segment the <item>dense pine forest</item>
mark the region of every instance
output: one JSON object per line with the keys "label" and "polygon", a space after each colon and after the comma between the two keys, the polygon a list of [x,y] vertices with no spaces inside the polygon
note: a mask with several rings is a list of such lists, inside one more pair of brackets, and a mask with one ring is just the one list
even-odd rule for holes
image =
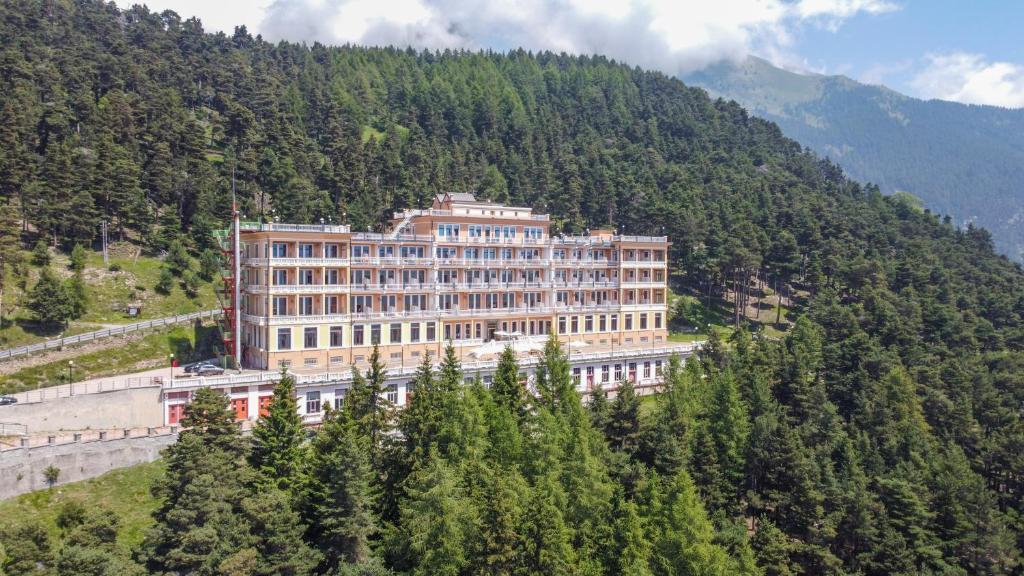
{"label": "dense pine forest", "polygon": [[799,318],[779,340],[749,335],[744,308],[728,341],[712,338],[699,360],[671,368],[653,410],[643,410],[629,387],[615,398],[578,398],[568,379],[563,352],[549,345],[538,397],[522,395],[512,358],[505,358],[505,377],[486,390],[449,357],[436,372],[422,368],[411,406],[397,414],[380,399],[381,370],[372,370],[313,438],[306,438],[288,413],[288,386],[251,441],[238,436],[215,393],[200,395],[187,416],[194,427],[167,453],[167,477],[153,489],[161,504],[143,544],[128,553],[114,545],[117,519],[98,510],[69,510],[59,542],[33,526],[3,527],[0,566],[10,574],[762,574],[1021,574],[1024,543],[1024,272],[994,252],[986,230],[954,228],[949,221],[845,177],[839,168],[782,136],[777,126],[669,77],[600,58],[528,53],[443,53],[266,42],[239,28],[232,36],[204,33],[199,21],[88,1],[49,0],[0,3],[0,247],[5,279],[24,267],[14,254],[40,240],[66,249],[95,241],[103,218],[113,233],[157,255],[186,249],[201,255],[229,211],[233,181],[247,218],[347,222],[359,229],[381,227],[395,208],[426,205],[435,191],[467,191],[551,213],[559,232],[609,225],[628,233],[665,233],[671,237],[674,288],[717,303],[738,302],[766,278],[797,299]]}

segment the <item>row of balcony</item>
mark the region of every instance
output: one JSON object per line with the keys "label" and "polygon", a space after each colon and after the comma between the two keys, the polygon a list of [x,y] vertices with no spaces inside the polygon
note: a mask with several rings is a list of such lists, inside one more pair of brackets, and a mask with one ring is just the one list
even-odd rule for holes
{"label": "row of balcony", "polygon": [[468,291],[509,291],[560,288],[579,290],[634,288],[664,288],[667,284],[663,281],[629,281],[606,280],[604,281],[567,281],[503,282],[437,283],[382,283],[328,284],[313,284],[253,285],[245,286],[245,292],[255,294],[278,293],[323,293],[376,292]]}
{"label": "row of balcony", "polygon": [[664,261],[644,260],[574,259],[512,259],[508,260],[471,258],[419,258],[373,257],[331,258],[307,257],[303,258],[291,257],[275,257],[273,258],[248,258],[243,260],[244,264],[256,267],[298,267],[302,266],[323,267],[345,267],[362,265],[371,266],[399,266],[422,267],[445,266],[519,267],[617,267],[621,266],[663,268],[667,265]]}
{"label": "row of balcony", "polygon": [[617,303],[609,303],[586,305],[563,305],[549,306],[545,305],[465,309],[454,307],[450,309],[404,310],[390,310],[327,314],[258,316],[249,314],[242,314],[243,322],[263,326],[268,324],[273,325],[308,324],[319,324],[335,322],[348,322],[397,319],[448,320],[478,317],[511,317],[524,315],[581,314],[616,312],[627,312],[647,306],[665,306],[648,301],[627,302],[621,305]]}

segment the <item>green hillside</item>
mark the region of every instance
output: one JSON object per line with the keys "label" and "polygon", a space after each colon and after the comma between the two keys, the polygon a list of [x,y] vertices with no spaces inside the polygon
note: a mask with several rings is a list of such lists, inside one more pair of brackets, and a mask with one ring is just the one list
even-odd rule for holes
{"label": "green hillside", "polygon": [[708,318],[731,318],[727,344],[717,329],[700,361],[668,378],[670,394],[642,419],[634,401],[584,410],[571,385],[565,359],[553,351],[547,360],[550,378],[525,406],[517,366],[496,391],[466,386],[455,365],[416,386],[421,405],[397,416],[365,391],[309,446],[298,432],[249,460],[235,427],[207,397],[196,436],[179,444],[157,531],[137,557],[151,572],[254,573],[295,561],[295,574],[1018,574],[1024,545],[1024,271],[996,252],[984,228],[956,228],[907,197],[856,182],[772,124],[667,76],[592,56],[510,52],[421,52],[386,48],[328,47],[255,39],[242,28],[232,35],[204,33],[198,21],[91,1],[0,3],[0,250],[30,247],[40,236],[66,247],[93,241],[99,215],[152,256],[183,251],[196,263],[211,244],[211,230],[224,224],[233,182],[246,218],[347,222],[357,229],[380,227],[397,207],[425,207],[437,191],[461,191],[550,212],[558,232],[611,225],[628,234],[668,234],[672,241],[670,279],[691,325]]}
{"label": "green hillside", "polygon": [[[86,251],[86,263],[82,274],[86,298],[84,313],[66,324],[41,324],[29,308],[32,290],[38,281],[43,266],[33,264],[31,251],[19,250],[20,266],[7,266],[4,296],[3,324],[0,328],[0,348],[14,347],[57,337],[62,334],[67,336],[102,329],[116,325],[210,309],[219,307],[212,283],[200,280],[196,295],[192,298],[181,288],[180,281],[173,283],[169,293],[163,294],[156,288],[164,263],[161,258],[145,254],[142,248],[132,244],[122,243],[112,245],[110,262],[106,266],[99,251]],[[65,251],[51,249],[49,269],[64,281],[72,277],[69,254]],[[129,306],[141,308],[137,316],[128,315]]]}
{"label": "green hillside", "polygon": [[706,88],[712,95],[735,100],[755,114],[777,123],[785,134],[838,163],[853,178],[878,184],[886,194],[903,189],[923,199],[927,207],[938,214],[950,215],[959,226],[969,222],[990,229],[997,249],[1017,260],[1024,260],[1024,174],[1017,168],[1024,163],[1024,111],[910,98],[880,86],[864,85],[845,77],[795,73],[778,68],[763,60],[752,58],[738,64],[722,63],[684,77],[686,82]]}

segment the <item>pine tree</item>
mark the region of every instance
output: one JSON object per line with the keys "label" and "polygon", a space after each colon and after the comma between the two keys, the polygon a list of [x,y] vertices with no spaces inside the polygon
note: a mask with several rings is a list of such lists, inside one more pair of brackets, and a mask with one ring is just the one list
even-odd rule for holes
{"label": "pine tree", "polygon": [[85,283],[80,272],[76,272],[64,283],[64,289],[67,296],[69,309],[69,318],[74,319],[82,317],[86,312],[88,305],[88,296]]}
{"label": "pine tree", "polygon": [[44,268],[41,273],[39,279],[29,295],[28,307],[33,313],[36,320],[47,325],[63,325],[72,317],[75,311],[75,306],[70,297],[66,288],[54,275],[48,268]]}
{"label": "pine tree", "polygon": [[173,288],[174,282],[174,278],[172,273],[166,266],[161,268],[157,283],[154,288],[158,292],[165,295],[169,294]]}
{"label": "pine tree", "polygon": [[632,382],[628,379],[624,379],[620,384],[615,398],[611,404],[610,413],[605,430],[605,435],[611,448],[625,453],[632,457],[638,452],[640,439],[640,399],[636,394]]}
{"label": "pine tree", "polygon": [[71,252],[70,259],[70,267],[73,272],[82,272],[85,268],[87,255],[85,250],[81,244],[75,244]]}
{"label": "pine tree", "polygon": [[799,573],[799,567],[793,564],[791,557],[796,551],[797,546],[767,518],[761,518],[758,522],[758,528],[752,539],[751,543],[755,552],[758,566],[764,570],[765,576],[794,576]]}
{"label": "pine tree", "polygon": [[[255,551],[256,574],[304,576],[313,573],[322,556],[303,541],[303,528],[298,514],[292,509],[289,494],[273,487],[258,490],[241,502],[241,514],[249,531],[248,536],[237,554],[246,554],[250,551]],[[230,562],[230,556],[224,562]],[[221,572],[225,572],[221,563]]]}
{"label": "pine tree", "polygon": [[407,496],[401,511],[404,547],[409,550],[412,560],[411,574],[419,576],[457,576],[467,567],[470,560],[469,543],[479,538],[476,531],[478,513],[459,485],[457,472],[440,457],[431,457],[424,468],[415,472],[408,481]]}
{"label": "pine tree", "polygon": [[614,540],[617,549],[613,569],[608,572],[627,576],[654,576],[650,566],[651,545],[648,540],[636,505],[631,502],[620,500],[617,507],[615,522],[615,535]]}
{"label": "pine tree", "polygon": [[153,493],[162,502],[153,515],[155,523],[147,532],[140,553],[140,558],[150,572],[185,572],[203,574],[215,574],[224,562],[233,563],[232,555],[248,545],[251,527],[242,512],[243,501],[249,497],[253,474],[245,462],[240,433],[228,408],[228,399],[223,394],[204,388],[197,391],[187,409],[181,425],[185,428],[177,441],[164,452],[167,468],[165,475],[154,483]]}
{"label": "pine tree", "polygon": [[45,527],[38,521],[32,521],[18,525],[6,525],[0,528],[0,539],[3,543],[5,558],[1,558],[0,568],[10,575],[45,576],[52,573],[49,569],[52,565],[52,552],[50,538]]}
{"label": "pine tree", "polygon": [[34,246],[32,253],[32,264],[41,267],[45,267],[49,265],[51,260],[49,249],[46,242],[41,237]]}
{"label": "pine tree", "polygon": [[557,576],[571,574],[575,563],[575,554],[571,544],[571,533],[564,520],[563,513],[566,503],[564,494],[556,479],[551,473],[541,476],[531,491],[531,495],[526,505],[525,523],[521,531],[524,538],[526,573]]}
{"label": "pine tree", "polygon": [[520,383],[519,368],[515,352],[510,345],[503,350],[498,362],[491,387],[492,393],[496,403],[518,417],[525,415],[526,393],[524,386]]}
{"label": "pine tree", "polygon": [[249,457],[250,464],[270,482],[287,491],[295,485],[303,453],[304,433],[296,399],[294,378],[290,374],[284,373],[275,387],[271,403],[266,414],[260,417],[252,432],[252,447]]}
{"label": "pine tree", "polygon": [[387,400],[385,387],[387,375],[386,368],[380,357],[379,347],[375,343],[369,359],[370,365],[364,377],[357,368],[353,367],[353,382],[347,402],[351,402],[351,412],[362,434],[370,440],[371,461],[376,466],[380,461],[382,438],[387,433],[392,421],[392,403]]}
{"label": "pine tree", "polygon": [[611,424],[611,404],[609,403],[607,393],[603,386],[598,386],[593,389],[590,394],[590,399],[587,407],[591,423],[594,429],[601,431],[608,430]]}
{"label": "pine tree", "polygon": [[524,559],[524,540],[519,530],[525,512],[523,505],[529,494],[529,489],[522,477],[516,469],[496,469],[484,471],[483,488],[476,506],[480,513],[480,544],[473,548],[479,550],[472,561],[471,572],[499,576],[510,576],[521,573],[525,570]]}
{"label": "pine tree", "polygon": [[298,490],[299,510],[308,527],[305,538],[317,547],[323,555],[322,572],[333,572],[341,563],[363,563],[369,559],[369,540],[377,531],[377,521],[373,514],[374,502],[371,487],[373,472],[369,461],[366,438],[362,437],[346,403],[341,409],[327,411],[320,429],[312,441],[303,468],[302,480]]}
{"label": "pine tree", "polygon": [[658,573],[691,574],[733,574],[736,568],[724,549],[714,544],[714,531],[692,481],[686,471],[681,471],[670,484],[658,517],[657,537],[654,543],[655,557],[653,561]]}
{"label": "pine tree", "polygon": [[721,469],[723,485],[719,488],[726,502],[735,502],[739,497],[745,477],[745,461],[749,431],[749,417],[747,409],[740,395],[734,378],[729,370],[711,377],[711,389],[710,405],[707,410],[707,427],[715,448],[717,461]]}

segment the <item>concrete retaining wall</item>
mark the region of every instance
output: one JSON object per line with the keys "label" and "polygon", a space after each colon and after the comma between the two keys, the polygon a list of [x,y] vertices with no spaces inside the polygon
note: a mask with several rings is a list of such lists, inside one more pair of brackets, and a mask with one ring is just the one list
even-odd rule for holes
{"label": "concrete retaining wall", "polygon": [[80,440],[64,443],[9,450],[0,453],[0,500],[49,487],[43,472],[52,465],[60,470],[56,485],[92,478],[114,469],[126,467],[159,459],[161,450],[176,441],[178,435],[164,429],[163,433],[145,436],[89,441]]}
{"label": "concrete retaining wall", "polygon": [[148,387],[80,395],[51,399],[41,402],[9,405],[0,407],[0,421],[22,424],[27,426],[29,434],[67,430],[149,427],[163,426],[163,418],[160,386]]}

